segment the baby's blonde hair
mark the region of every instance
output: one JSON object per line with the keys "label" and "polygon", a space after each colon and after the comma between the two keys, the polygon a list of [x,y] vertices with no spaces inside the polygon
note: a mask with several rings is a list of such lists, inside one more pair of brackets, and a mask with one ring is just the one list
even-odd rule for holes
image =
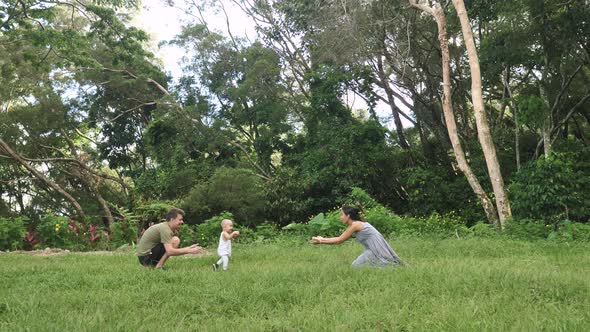
{"label": "baby's blonde hair", "polygon": [[223,219],[221,223],[221,226],[222,228],[229,223],[233,223],[232,220],[228,219]]}

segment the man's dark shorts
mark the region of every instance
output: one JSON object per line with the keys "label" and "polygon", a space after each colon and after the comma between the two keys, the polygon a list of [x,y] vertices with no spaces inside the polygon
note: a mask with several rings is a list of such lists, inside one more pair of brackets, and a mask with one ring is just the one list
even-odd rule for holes
{"label": "man's dark shorts", "polygon": [[156,266],[162,257],[166,252],[164,245],[160,242],[159,244],[153,247],[147,255],[142,256],[138,256],[139,261],[142,265],[147,266]]}

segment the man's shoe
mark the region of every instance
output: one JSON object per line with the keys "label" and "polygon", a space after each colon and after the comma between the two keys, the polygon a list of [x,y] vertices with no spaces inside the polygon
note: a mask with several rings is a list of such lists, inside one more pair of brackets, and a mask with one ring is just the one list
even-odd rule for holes
{"label": "man's shoe", "polygon": [[218,269],[218,265],[216,264],[214,264],[212,265],[213,271],[217,271]]}

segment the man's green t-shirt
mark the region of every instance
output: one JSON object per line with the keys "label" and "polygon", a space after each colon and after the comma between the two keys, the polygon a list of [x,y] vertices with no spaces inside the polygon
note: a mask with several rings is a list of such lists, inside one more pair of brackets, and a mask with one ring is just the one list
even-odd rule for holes
{"label": "man's green t-shirt", "polygon": [[162,222],[148,228],[140,239],[138,243],[137,252],[137,256],[143,256],[149,253],[151,249],[160,243],[166,244],[171,242],[173,235],[174,235],[172,230],[169,226],[167,222]]}

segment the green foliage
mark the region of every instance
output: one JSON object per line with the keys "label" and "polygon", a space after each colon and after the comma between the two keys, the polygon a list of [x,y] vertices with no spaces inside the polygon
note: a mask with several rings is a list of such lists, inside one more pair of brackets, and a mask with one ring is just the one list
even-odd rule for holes
{"label": "green foliage", "polygon": [[246,242],[250,241],[252,242],[271,241],[275,239],[279,236],[279,229],[276,224],[265,223],[260,225],[257,225],[255,231],[252,232],[252,234],[248,234],[248,232],[243,232],[243,230],[240,231],[240,242]]}
{"label": "green foliage", "polygon": [[407,193],[407,199],[408,213],[412,215],[421,216],[427,216],[433,213],[444,214],[454,213],[464,219],[470,222],[474,222],[485,217],[476,196],[468,189],[468,184],[463,174],[458,174],[450,168],[431,165],[427,167],[414,167],[406,169],[403,176],[404,186]]}
{"label": "green foliage", "polygon": [[189,246],[196,243],[203,244],[199,242],[197,229],[196,226],[186,224],[182,224],[179,229],[178,232],[178,237],[179,237],[181,241],[180,246],[183,247]]}
{"label": "green foliage", "polygon": [[261,187],[261,180],[252,172],[245,169],[239,169],[221,168],[215,172],[209,182],[208,191],[208,204],[213,212],[231,211],[240,224],[245,225],[254,225],[263,219],[262,213],[265,204]]}
{"label": "green foliage", "polygon": [[155,202],[143,204],[135,208],[136,217],[139,223],[140,228],[144,228],[149,227],[148,225],[161,222],[164,218],[165,214],[174,206],[168,202]]}
{"label": "green foliage", "polygon": [[413,217],[401,218],[396,222],[394,224],[394,233],[398,236],[424,236],[429,237],[446,238],[465,235],[469,233],[469,229],[465,225],[464,221],[452,215],[444,216],[435,213],[428,217]]}
{"label": "green foliage", "polygon": [[308,232],[311,232],[311,234],[325,236],[338,236],[345,229],[345,225],[341,223],[340,216],[340,211],[336,210],[328,213],[327,214],[321,213],[312,218],[307,224],[308,228]]}
{"label": "green foliage", "polygon": [[547,238],[548,240],[569,242],[574,241],[581,241],[590,242],[590,224],[574,223],[568,220],[566,220],[561,222],[557,225],[557,229],[550,233]]}
{"label": "green foliage", "polygon": [[181,208],[185,211],[187,219],[198,223],[200,221],[204,220],[208,218],[212,215],[211,209],[208,205],[209,198],[208,195],[208,183],[202,183],[198,184],[191,189],[187,196],[185,196],[181,204]]}
{"label": "green foliage", "polygon": [[306,237],[316,236],[318,235],[331,237],[338,236],[345,229],[345,225],[340,220],[340,210],[336,209],[326,214],[320,213],[309,220],[307,223],[303,224],[292,223],[282,228],[282,229],[291,233]]}
{"label": "green foliage", "polygon": [[26,232],[26,226],[25,224],[26,218],[18,217],[20,218],[6,218],[0,217],[0,250],[15,250],[23,248],[24,240]]}
{"label": "green foliage", "polygon": [[219,168],[207,183],[195,186],[184,200],[181,205],[187,214],[188,219],[202,220],[225,211],[231,211],[240,224],[244,225],[253,226],[262,221],[265,205],[264,194],[261,187],[262,184],[259,178],[252,172],[246,169]]}
{"label": "green foliage", "polygon": [[551,232],[552,226],[546,225],[543,221],[528,219],[521,219],[519,220],[513,219],[506,221],[505,229],[503,230],[503,234],[512,239],[527,240],[542,239],[546,239]]}
{"label": "green foliage", "polygon": [[498,232],[495,230],[494,226],[488,223],[479,222],[469,228],[469,229],[471,233],[474,237],[483,238],[492,238],[498,236]]}
{"label": "green foliage", "polygon": [[136,243],[138,239],[137,238],[137,227],[134,223],[124,222],[116,222],[110,225],[110,233],[108,239],[110,249],[115,249],[123,245],[128,244]]}
{"label": "green foliage", "polygon": [[[35,228],[40,240],[39,246],[64,249],[77,250],[82,250],[86,248],[90,242],[95,243],[103,237],[102,229],[98,228],[90,234],[90,228],[78,222],[67,217],[48,214],[41,218]],[[90,237],[94,234],[97,238],[91,241]]]}
{"label": "green foliage", "polygon": [[509,187],[514,217],[518,219],[530,218],[544,221],[548,224],[557,222],[562,219],[567,219],[586,222],[590,217],[590,177],[582,172],[575,169],[573,162],[560,153],[547,158],[542,158],[535,162],[528,165],[515,174]]}
{"label": "green foliage", "polygon": [[364,220],[368,222],[376,228],[380,232],[386,236],[396,232],[396,223],[400,222],[401,218],[393,213],[393,212],[382,206],[377,205],[377,206],[364,210],[363,215]]}
{"label": "green foliage", "polygon": [[535,95],[524,95],[517,101],[518,107],[518,112],[519,120],[526,124],[535,128],[542,128],[545,123],[547,115],[549,114],[549,109],[545,102],[539,96]]}
{"label": "green foliage", "polygon": [[60,248],[65,248],[67,244],[68,246],[75,242],[74,238],[68,230],[69,220],[67,217],[53,215],[49,214],[40,220],[36,228],[36,230],[41,239],[43,244],[49,247]]}
{"label": "green foliage", "polygon": [[[353,202],[363,202],[372,207],[364,210],[362,214],[363,220],[371,224],[385,236],[393,235],[398,236],[431,236],[443,238],[467,234],[469,231],[463,220],[453,215],[443,216],[437,214],[433,214],[428,217],[401,217],[396,215],[391,211],[385,207],[377,203],[365,192],[359,188],[355,188],[346,200]],[[313,217],[308,223],[302,224],[293,223],[283,227],[283,230],[296,234],[308,236],[320,235],[333,237],[340,235],[346,226],[340,221],[340,209],[337,208],[326,214],[321,213]]]}
{"label": "green foliage", "polygon": [[346,203],[353,206],[360,204],[363,209],[368,209],[377,207],[381,207],[383,206],[370,196],[366,191],[361,188],[357,187],[352,187],[352,190],[350,194]]}
{"label": "green foliage", "polygon": [[[343,115],[339,118],[335,116],[315,123],[314,134],[310,133],[305,137],[301,137],[290,153],[284,157],[284,164],[288,169],[289,178],[285,178],[285,174],[280,174],[276,182],[269,183],[273,195],[269,197],[271,206],[278,206],[275,200],[283,201],[288,200],[286,207],[293,208],[274,220],[297,222],[293,217],[303,215],[308,216],[332,209],[334,205],[344,203],[352,187],[361,187],[381,202],[391,202],[398,198],[399,184],[395,175],[398,171],[395,167],[397,163],[386,140],[385,129],[374,121],[358,121]],[[288,199],[281,198],[288,194]],[[299,186],[293,190],[288,189]]]}
{"label": "green foliage", "polygon": [[303,177],[298,168],[293,167],[281,166],[274,174],[272,180],[265,184],[264,189],[267,202],[267,209],[266,214],[270,220],[276,220],[280,225],[285,226],[291,223],[296,223],[308,219],[311,213],[314,209],[315,200],[307,194],[307,189],[310,185],[310,179]]}

